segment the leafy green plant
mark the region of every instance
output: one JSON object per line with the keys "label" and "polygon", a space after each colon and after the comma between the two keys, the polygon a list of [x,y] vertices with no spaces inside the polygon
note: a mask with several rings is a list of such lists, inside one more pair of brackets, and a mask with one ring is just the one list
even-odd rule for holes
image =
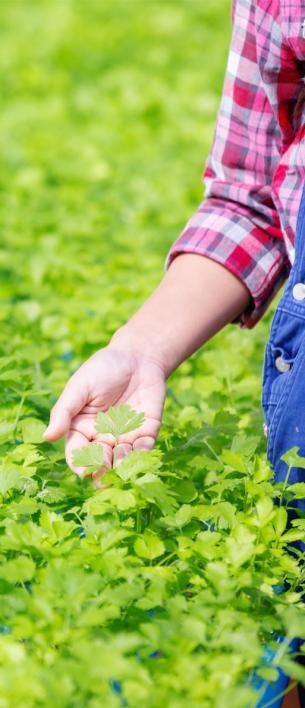
{"label": "leafy green plant", "polygon": [[[118,706],[123,699],[131,705],[183,704],[186,695],[191,705],[221,706],[219,696],[229,696],[236,705],[255,706],[257,698],[249,680],[252,673],[274,681],[280,666],[297,679],[304,681],[303,669],[294,662],[287,645],[294,636],[305,637],[305,617],[302,594],[305,581],[300,551],[286,552],[292,541],[305,539],[304,519],[298,518],[288,530],[286,507],[292,497],[302,493],[298,485],[289,485],[289,474],[294,464],[305,464],[294,449],[286,454],[287,482],[274,485],[270,468],[258,450],[260,438],[248,437],[236,429],[232,439],[232,425],[204,426],[205,436],[186,434],[186,442],[148,452],[132,451],[117,467],[107,471],[109,487],[93,492],[89,481],[67,476],[59,454],[51,445],[27,443],[6,450],[0,476],[2,483],[0,589],[3,596],[0,645],[6,694],[18,704],[28,694],[33,705],[52,700],[60,689],[62,702],[70,706],[76,694],[81,705],[90,697]],[[88,470],[101,463],[94,442],[77,453]],[[287,639],[271,665],[261,662],[265,645],[277,647],[276,636],[283,633]],[[8,686],[17,659],[25,684]],[[123,421],[117,435],[134,413],[117,407],[117,420]],[[92,668],[92,650],[100,661]],[[51,461],[55,472],[44,477]]]}

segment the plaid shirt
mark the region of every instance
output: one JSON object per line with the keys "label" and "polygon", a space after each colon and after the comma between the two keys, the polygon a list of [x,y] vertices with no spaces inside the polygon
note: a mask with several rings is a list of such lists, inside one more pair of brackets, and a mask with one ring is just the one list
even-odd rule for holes
{"label": "plaid shirt", "polygon": [[289,273],[294,254],[294,242],[297,216],[305,174],[305,105],[301,108],[299,117],[292,117],[305,75],[305,0],[233,0],[233,30],[222,96],[212,146],[202,177],[205,187],[205,198],[169,251],[165,265],[166,269],[178,254],[188,252],[204,255],[222,264],[243,281],[252,295],[252,306],[235,321],[242,327],[252,328],[262,315]]}

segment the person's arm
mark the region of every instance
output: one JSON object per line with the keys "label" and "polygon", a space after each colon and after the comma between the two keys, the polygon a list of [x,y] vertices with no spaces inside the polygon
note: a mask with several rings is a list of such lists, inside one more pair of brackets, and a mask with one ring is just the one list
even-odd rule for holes
{"label": "person's arm", "polygon": [[[242,0],[233,0],[233,29],[222,95],[216,123],[213,142],[203,174],[205,188],[205,198],[188,222],[180,236],[171,247],[166,260],[166,268],[170,267],[175,258],[183,253],[194,253],[205,256],[219,263],[244,282],[252,296],[251,306],[236,319],[242,327],[251,328],[259,321],[287,276],[290,267],[276,204],[273,200],[272,182],[284,149],[279,114],[283,106],[274,105],[276,95],[274,86],[270,88],[264,84],[257,54],[257,47],[264,41],[259,32],[269,33],[270,53],[277,54],[282,29],[273,13],[272,5],[266,10],[263,30],[256,25],[257,2],[253,0],[246,3]],[[285,105],[285,91],[290,102],[295,87],[287,88],[284,76],[279,76],[278,94]],[[268,90],[275,96],[272,106],[268,98]]]}
{"label": "person's arm", "polygon": [[194,254],[183,254],[175,259],[158,287],[129,321],[115,333],[110,343],[134,350],[143,355],[149,356],[160,363],[166,377],[197,349],[217,332],[247,309],[251,301],[250,293],[242,281],[221,265],[210,259]]}

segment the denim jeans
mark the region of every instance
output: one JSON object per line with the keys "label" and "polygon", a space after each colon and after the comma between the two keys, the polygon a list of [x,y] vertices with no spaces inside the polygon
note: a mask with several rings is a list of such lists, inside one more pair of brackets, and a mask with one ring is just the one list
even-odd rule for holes
{"label": "denim jeans", "polygon": [[[265,430],[267,437],[267,456],[274,470],[274,482],[284,481],[288,466],[279,458],[288,450],[296,445],[299,449],[298,455],[305,456],[305,182],[298,214],[295,243],[295,256],[285,290],[277,306],[272,322],[269,339],[266,346],[263,372],[262,403],[265,420]],[[289,480],[292,483],[305,481],[305,468],[293,467]],[[293,505],[305,511],[305,499],[293,501]]]}

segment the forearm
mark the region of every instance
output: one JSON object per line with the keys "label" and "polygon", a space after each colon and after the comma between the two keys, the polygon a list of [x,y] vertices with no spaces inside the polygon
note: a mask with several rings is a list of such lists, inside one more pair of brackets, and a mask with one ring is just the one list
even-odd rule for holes
{"label": "forearm", "polygon": [[158,287],[128,322],[116,332],[111,341],[137,350],[159,361],[167,376],[204,343],[247,308],[250,302],[250,294],[245,285],[227,269],[211,259],[195,254],[182,254],[174,260]]}

